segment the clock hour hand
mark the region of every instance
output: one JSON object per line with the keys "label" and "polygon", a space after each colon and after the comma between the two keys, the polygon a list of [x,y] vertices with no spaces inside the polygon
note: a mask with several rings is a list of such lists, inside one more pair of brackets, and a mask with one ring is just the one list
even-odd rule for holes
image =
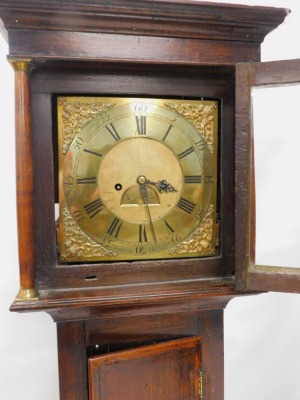
{"label": "clock hour hand", "polygon": [[145,184],[151,185],[155,186],[159,193],[163,193],[176,192],[177,190],[169,183],[165,180],[160,180],[156,182],[150,181],[151,180],[146,180]]}
{"label": "clock hour hand", "polygon": [[153,223],[150,212],[149,206],[148,189],[147,191],[146,181],[147,183],[146,177],[141,175],[137,179],[137,183],[139,184],[139,188],[143,202],[146,207],[147,214],[150,225],[151,233],[154,241],[157,245],[157,241],[153,225]]}

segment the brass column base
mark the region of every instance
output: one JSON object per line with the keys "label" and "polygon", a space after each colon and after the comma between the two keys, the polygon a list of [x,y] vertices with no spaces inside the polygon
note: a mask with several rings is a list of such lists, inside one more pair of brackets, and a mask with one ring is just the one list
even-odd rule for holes
{"label": "brass column base", "polygon": [[20,289],[20,290],[17,295],[16,299],[17,301],[20,300],[22,301],[27,300],[29,301],[34,300],[38,300],[39,294],[39,292],[34,288],[30,288],[32,289]]}

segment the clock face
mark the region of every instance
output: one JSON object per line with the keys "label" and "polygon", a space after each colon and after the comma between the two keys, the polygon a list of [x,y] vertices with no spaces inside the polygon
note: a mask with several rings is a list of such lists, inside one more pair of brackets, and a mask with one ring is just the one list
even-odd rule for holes
{"label": "clock face", "polygon": [[[62,261],[124,260],[208,256],[215,252],[216,168],[217,101],[189,101],[119,98],[59,98],[60,154],[60,252]],[[196,122],[203,126],[204,135],[185,115],[196,113]],[[76,123],[80,126],[77,133],[68,134]],[[68,129],[71,119],[73,127]]]}

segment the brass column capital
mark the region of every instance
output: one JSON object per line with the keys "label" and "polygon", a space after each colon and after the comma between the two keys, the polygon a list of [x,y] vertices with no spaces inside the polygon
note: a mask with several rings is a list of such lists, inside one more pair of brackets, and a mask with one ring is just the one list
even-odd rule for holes
{"label": "brass column capital", "polygon": [[15,71],[23,71],[28,73],[29,75],[35,67],[35,66],[32,60],[28,58],[17,58],[8,56],[7,59],[9,63],[10,63],[14,70]]}

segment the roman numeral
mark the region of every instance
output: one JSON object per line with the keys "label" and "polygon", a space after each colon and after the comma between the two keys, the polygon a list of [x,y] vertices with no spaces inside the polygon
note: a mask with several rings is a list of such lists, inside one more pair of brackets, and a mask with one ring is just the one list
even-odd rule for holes
{"label": "roman numeral", "polygon": [[91,202],[84,206],[85,211],[86,211],[90,218],[92,218],[96,216],[103,208],[104,207],[103,204],[100,199],[98,199]]}
{"label": "roman numeral", "polygon": [[183,198],[180,198],[179,202],[177,203],[177,207],[178,207],[182,210],[189,214],[191,214],[193,211],[196,205],[193,203]]}
{"label": "roman numeral", "polygon": [[188,184],[201,183],[202,179],[201,175],[196,175],[192,176],[185,176],[184,178],[184,182]]}
{"label": "roman numeral", "polygon": [[181,159],[192,153],[194,150],[194,149],[191,145],[191,147],[187,149],[178,155],[179,159]]}
{"label": "roman numeral", "polygon": [[114,140],[117,141],[121,139],[113,124],[111,122],[109,125],[105,126],[105,127],[109,133],[110,133]]}
{"label": "roman numeral", "polygon": [[78,178],[77,180],[77,184],[96,184],[96,177],[88,177],[84,178]]}
{"label": "roman numeral", "polygon": [[84,152],[100,157],[102,157],[102,154],[97,152],[93,150],[91,150],[87,148],[86,149],[85,147]]}
{"label": "roman numeral", "polygon": [[164,220],[165,225],[169,233],[174,233],[174,230],[166,220]]}
{"label": "roman numeral", "polygon": [[141,117],[135,116],[136,120],[138,134],[141,135],[146,135],[146,116],[139,116]]}
{"label": "roman numeral", "polygon": [[169,134],[171,129],[172,129],[173,125],[170,125],[163,138],[162,141],[165,141],[167,138]]}
{"label": "roman numeral", "polygon": [[139,225],[139,242],[145,242],[149,241],[147,239],[146,229],[144,225]]}
{"label": "roman numeral", "polygon": [[115,217],[112,222],[107,231],[108,234],[117,238],[120,231],[122,225],[122,221],[118,218]]}

